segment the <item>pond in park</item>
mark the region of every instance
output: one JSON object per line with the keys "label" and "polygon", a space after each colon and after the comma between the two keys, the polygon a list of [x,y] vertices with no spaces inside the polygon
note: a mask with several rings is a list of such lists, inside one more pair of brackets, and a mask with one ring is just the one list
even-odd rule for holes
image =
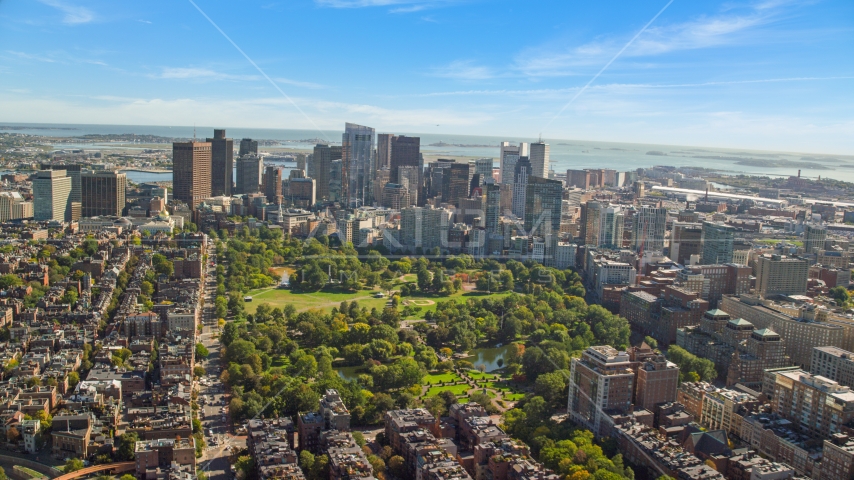
{"label": "pond in park", "polygon": [[[498,369],[505,364],[504,361],[505,356],[511,349],[516,347],[511,344],[499,347],[479,348],[473,350],[469,352],[470,356],[466,359],[471,362],[477,370],[479,365],[485,365],[487,373]],[[498,364],[500,359],[502,362],[501,366]]]}
{"label": "pond in park", "polygon": [[357,380],[359,374],[366,373],[368,372],[361,366],[346,366],[342,367],[337,367],[336,370],[339,376],[346,381]]}

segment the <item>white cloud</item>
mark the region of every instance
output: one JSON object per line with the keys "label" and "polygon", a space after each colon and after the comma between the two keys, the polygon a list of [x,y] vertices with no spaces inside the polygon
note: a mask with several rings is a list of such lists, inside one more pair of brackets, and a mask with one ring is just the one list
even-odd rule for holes
{"label": "white cloud", "polygon": [[361,8],[384,7],[394,7],[389,10],[390,13],[408,13],[415,12],[431,8],[436,8],[453,5],[466,0],[315,0],[316,4],[322,7],[331,8]]}
{"label": "white cloud", "polygon": [[64,1],[56,0],[39,0],[44,4],[60,10],[64,14],[63,23],[74,25],[82,24],[91,22],[96,18],[93,12],[87,8],[81,6],[73,5]]}
{"label": "white cloud", "polygon": [[29,54],[24,52],[6,50],[7,53],[23,59],[32,60],[49,63],[55,63],[56,61],[51,58],[38,55]]}
{"label": "white cloud", "polygon": [[152,78],[167,79],[209,80],[249,81],[254,81],[262,78],[257,75],[236,75],[219,72],[205,68],[186,68],[164,67],[160,73],[155,75],[151,75]]}
{"label": "white cloud", "polygon": [[136,20],[141,23],[148,24],[152,24],[152,22],[147,20],[141,19]]}
{"label": "white cloud", "polygon": [[488,67],[477,65],[472,61],[468,60],[456,60],[445,66],[432,68],[431,76],[464,80],[482,80],[491,78],[495,76],[492,70]]}
{"label": "white cloud", "polygon": [[[703,16],[684,22],[660,26],[651,26],[623,53],[623,57],[650,57],[671,52],[747,43],[754,40],[750,35],[760,28],[776,21],[780,16],[784,7],[794,2],[784,0],[771,0],[734,12]],[[573,47],[542,46],[525,50],[515,57],[515,68],[523,74],[532,77],[543,77],[566,76],[589,70],[585,67],[601,65],[625,44],[625,38],[608,37]]]}
{"label": "white cloud", "polygon": [[272,79],[277,83],[306,88],[313,89],[319,89],[326,88],[326,86],[317,83],[300,81],[279,77]]}

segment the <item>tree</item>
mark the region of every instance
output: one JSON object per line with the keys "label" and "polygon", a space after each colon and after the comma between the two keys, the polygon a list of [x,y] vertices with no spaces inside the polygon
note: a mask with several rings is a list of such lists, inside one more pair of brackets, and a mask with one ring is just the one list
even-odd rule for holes
{"label": "tree", "polygon": [[195,349],[195,354],[197,359],[202,358],[200,359],[204,359],[208,357],[210,352],[209,351],[204,345],[202,342],[196,344]]}
{"label": "tree", "polygon": [[204,368],[200,365],[196,365],[194,368],[193,373],[195,378],[200,378],[204,376],[206,372]]}
{"label": "tree", "polygon": [[67,474],[67,473],[71,473],[80,470],[84,468],[84,464],[82,460],[74,458],[76,459],[69,459],[65,464],[63,468],[63,472]]}
{"label": "tree", "polygon": [[404,459],[402,456],[396,455],[390,458],[388,464],[388,472],[392,475],[398,478],[403,478],[407,472]]}
{"label": "tree", "polygon": [[362,432],[358,431],[353,431],[352,434],[353,438],[355,442],[360,448],[365,446],[366,445],[366,441]]}
{"label": "tree", "polygon": [[119,443],[117,451],[117,455],[120,460],[129,461],[134,460],[135,456],[135,446],[139,438],[137,434],[133,432],[128,432],[123,434],[119,438]]}
{"label": "tree", "polygon": [[[1,466],[0,469],[0,480],[8,480],[8,478],[6,474],[4,469]],[[133,479],[135,480],[135,478]]]}
{"label": "tree", "polygon": [[658,344],[657,340],[650,336],[645,336],[644,341],[647,345],[653,349],[657,349],[658,348]]}
{"label": "tree", "polygon": [[119,480],[136,480],[136,477],[133,475],[129,474],[125,474],[121,476]]}
{"label": "tree", "polygon": [[829,294],[839,305],[845,305],[852,298],[849,292],[846,288],[841,286],[838,286],[830,289]]}
{"label": "tree", "polygon": [[6,432],[7,440],[10,442],[17,442],[18,440],[21,436],[18,430],[13,426],[8,428]]}

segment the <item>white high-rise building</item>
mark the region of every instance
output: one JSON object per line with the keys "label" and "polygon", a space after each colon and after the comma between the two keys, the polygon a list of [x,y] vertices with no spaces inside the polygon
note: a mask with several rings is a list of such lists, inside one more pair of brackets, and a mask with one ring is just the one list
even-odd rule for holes
{"label": "white high-rise building", "polygon": [[514,175],[512,201],[512,212],[518,219],[525,219],[526,198],[528,179],[532,174],[532,168],[530,163],[526,157],[522,157],[516,162]]}
{"label": "white high-rise building", "polygon": [[447,248],[448,234],[452,212],[448,209],[428,207],[409,207],[401,210],[401,216],[399,241],[403,249],[410,250],[420,247],[425,250],[436,247]]}
{"label": "white high-rise building", "polygon": [[642,251],[659,252],[663,251],[665,238],[667,215],[667,209],[643,205],[635,214],[633,218],[633,226],[632,236],[633,247],[635,251]]}
{"label": "white high-rise building", "polygon": [[515,165],[519,158],[528,156],[528,144],[523,142],[517,146],[512,145],[508,142],[502,142],[500,145],[500,151],[499,164],[501,177],[500,182],[504,184],[512,184],[514,180],[515,170]]}
{"label": "white high-rise building", "polygon": [[530,144],[530,152],[529,159],[531,163],[532,175],[533,176],[544,178],[549,178],[550,162],[550,146],[541,140],[538,142]]}
{"label": "white high-rise building", "polygon": [[48,221],[52,220],[60,222],[66,221],[66,216],[70,214],[72,185],[72,179],[66,175],[65,170],[43,170],[36,173],[36,177],[33,181],[34,211],[34,220],[39,221]]}

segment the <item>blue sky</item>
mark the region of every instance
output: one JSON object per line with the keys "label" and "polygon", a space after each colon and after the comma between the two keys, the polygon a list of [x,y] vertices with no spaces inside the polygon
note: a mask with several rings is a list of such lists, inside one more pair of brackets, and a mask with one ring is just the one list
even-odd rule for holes
{"label": "blue sky", "polygon": [[250,0],[236,1],[194,0],[159,1],[70,0],[0,1],[0,121],[172,125],[211,125],[239,127],[342,129],[345,121],[375,126],[379,131],[444,133],[599,140],[854,154],[854,2],[847,0],[665,1],[585,2],[580,1],[372,0]]}

